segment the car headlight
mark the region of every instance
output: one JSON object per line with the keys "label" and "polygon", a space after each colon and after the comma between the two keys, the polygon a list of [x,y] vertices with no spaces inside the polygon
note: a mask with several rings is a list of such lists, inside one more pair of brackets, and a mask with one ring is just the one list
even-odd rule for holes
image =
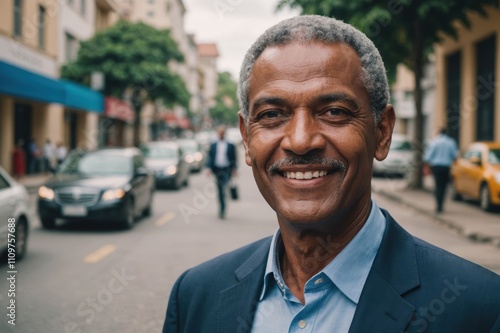
{"label": "car headlight", "polygon": [[193,156],[191,155],[186,155],[185,157],[185,161],[188,163],[192,163],[194,160]]}
{"label": "car headlight", "polygon": [[494,174],[494,178],[497,183],[500,184],[500,172],[497,172]]}
{"label": "car headlight", "polygon": [[106,201],[115,200],[122,198],[126,193],[126,192],[124,189],[120,188],[118,189],[113,189],[105,191],[102,196],[102,200]]}
{"label": "car headlight", "polygon": [[164,174],[171,175],[173,175],[177,173],[177,167],[173,165],[170,165],[172,166],[168,166],[164,171]]}
{"label": "car headlight", "polygon": [[38,193],[39,197],[48,200],[52,200],[55,198],[55,194],[53,190],[45,186],[41,186],[38,191]]}
{"label": "car headlight", "polygon": [[194,160],[198,162],[202,160],[203,156],[201,152],[196,152],[193,156]]}

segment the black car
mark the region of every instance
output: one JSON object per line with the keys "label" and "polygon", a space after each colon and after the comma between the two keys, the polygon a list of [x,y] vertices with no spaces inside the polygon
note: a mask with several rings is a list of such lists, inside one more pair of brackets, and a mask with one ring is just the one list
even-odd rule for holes
{"label": "black car", "polygon": [[143,153],[145,158],[145,163],[148,168],[154,171],[155,177],[155,182],[157,187],[161,187],[166,186],[178,189],[184,185],[187,186],[189,181],[190,166],[183,158],[184,155],[182,150],[176,142],[165,141],[161,142],[150,142],[141,147]]}
{"label": "black car", "polygon": [[130,229],[134,224],[135,218],[140,215],[150,215],[155,184],[152,173],[145,167],[142,153],[136,148],[121,148],[117,149],[101,149],[87,152],[75,151],[68,156],[54,176],[38,189],[38,211],[43,227],[50,229],[55,227],[57,218],[68,219],[114,221],[118,222],[123,229]]}

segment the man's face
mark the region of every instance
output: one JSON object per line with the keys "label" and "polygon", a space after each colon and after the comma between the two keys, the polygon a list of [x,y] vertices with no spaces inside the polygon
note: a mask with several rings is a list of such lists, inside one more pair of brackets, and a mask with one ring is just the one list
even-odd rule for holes
{"label": "man's face", "polygon": [[359,58],[353,49],[342,43],[328,44],[313,42],[306,44],[293,43],[289,45],[268,47],[255,62],[250,80],[248,125],[245,125],[240,114],[240,125],[246,149],[246,163],[251,166],[258,186],[265,199],[277,213],[280,220],[296,224],[322,223],[354,217],[361,206],[369,204],[371,193],[372,158],[385,159],[389,147],[394,119],[392,107],[388,106],[380,124],[375,127],[367,93],[361,81],[361,66]]}

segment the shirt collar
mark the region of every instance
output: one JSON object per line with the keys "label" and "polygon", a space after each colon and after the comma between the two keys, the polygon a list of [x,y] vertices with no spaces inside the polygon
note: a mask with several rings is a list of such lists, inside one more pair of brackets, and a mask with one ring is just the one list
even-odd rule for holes
{"label": "shirt collar", "polygon": [[[371,201],[371,211],[365,224],[351,241],[323,270],[310,279],[315,280],[318,275],[326,275],[330,281],[334,283],[339,290],[353,302],[357,304],[377,252],[380,246],[386,226],[386,219],[373,199]],[[261,301],[268,290],[277,285],[283,292],[286,287],[281,274],[278,257],[278,250],[282,245],[280,230],[278,229],[274,234],[268,256],[264,278],[264,283],[260,298]]]}

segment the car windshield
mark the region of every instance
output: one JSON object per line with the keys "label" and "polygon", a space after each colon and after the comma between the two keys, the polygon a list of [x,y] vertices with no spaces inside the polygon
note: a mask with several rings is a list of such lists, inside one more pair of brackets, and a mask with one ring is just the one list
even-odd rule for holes
{"label": "car windshield", "polygon": [[493,149],[489,151],[488,158],[489,163],[494,164],[500,164],[500,149]]}
{"label": "car windshield", "polygon": [[391,144],[390,150],[405,151],[410,151],[411,149],[411,144],[409,141],[403,140],[393,140]]}
{"label": "car windshield", "polygon": [[145,157],[150,158],[160,159],[164,158],[168,159],[175,158],[176,156],[176,151],[174,148],[168,147],[156,146],[152,145],[150,146],[146,146],[141,149]]}
{"label": "car windshield", "polygon": [[180,143],[185,153],[193,153],[198,151],[198,144],[195,142],[182,142]]}
{"label": "car windshield", "polygon": [[101,175],[130,175],[132,172],[132,163],[130,158],[125,156],[107,154],[103,153],[89,153],[87,154],[71,154],[62,164],[59,172],[67,174],[80,174],[92,176]]}

